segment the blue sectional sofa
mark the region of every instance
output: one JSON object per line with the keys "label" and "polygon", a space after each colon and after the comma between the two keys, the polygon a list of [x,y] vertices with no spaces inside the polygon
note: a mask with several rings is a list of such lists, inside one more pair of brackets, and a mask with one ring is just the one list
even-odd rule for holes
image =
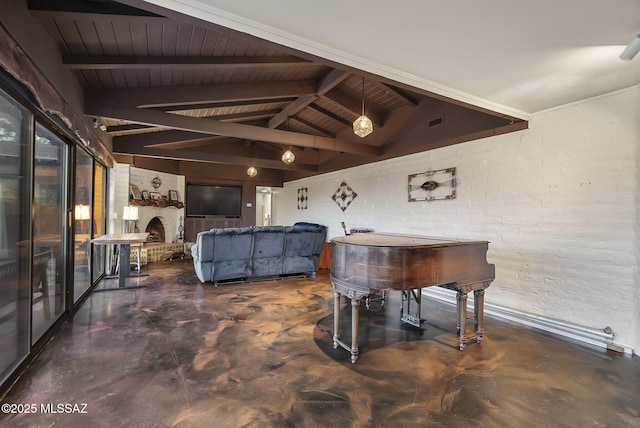
{"label": "blue sectional sofa", "polygon": [[314,275],[317,270],[327,231],[326,227],[318,224],[301,222],[290,226],[258,226],[235,228],[214,229],[198,233],[196,241],[191,249],[196,275],[201,282],[242,281],[252,281],[296,275]]}

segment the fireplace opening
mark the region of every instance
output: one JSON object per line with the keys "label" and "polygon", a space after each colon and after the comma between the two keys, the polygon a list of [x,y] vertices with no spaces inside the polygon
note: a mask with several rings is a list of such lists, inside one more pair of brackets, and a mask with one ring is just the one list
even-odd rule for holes
{"label": "fireplace opening", "polygon": [[158,242],[165,243],[165,232],[164,227],[161,220],[157,217],[153,217],[149,222],[144,231],[149,233],[147,240],[147,242]]}

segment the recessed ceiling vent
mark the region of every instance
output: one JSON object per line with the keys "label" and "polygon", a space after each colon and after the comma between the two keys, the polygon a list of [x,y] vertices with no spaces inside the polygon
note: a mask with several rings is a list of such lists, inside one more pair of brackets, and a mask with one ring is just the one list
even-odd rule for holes
{"label": "recessed ceiling vent", "polygon": [[432,127],[440,125],[443,123],[443,117],[438,117],[440,118],[432,119],[432,120],[428,122],[428,127]]}

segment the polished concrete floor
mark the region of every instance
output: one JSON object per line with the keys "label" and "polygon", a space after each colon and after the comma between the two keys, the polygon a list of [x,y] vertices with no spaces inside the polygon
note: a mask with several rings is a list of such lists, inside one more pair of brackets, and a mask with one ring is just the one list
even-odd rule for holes
{"label": "polished concrete floor", "polygon": [[[327,271],[321,270],[315,279],[310,278],[217,286],[199,283],[188,260],[150,264],[149,276],[130,280],[131,285],[143,285],[138,289],[94,292],[1,402],[34,405],[35,413],[0,415],[0,426],[19,427],[498,427],[608,427],[640,426],[640,359],[582,345],[487,316],[485,340],[459,352],[455,332],[455,307],[429,298],[423,301],[423,314],[427,319],[423,329],[403,326],[399,320],[399,296],[392,292],[386,307],[361,308],[361,354],[356,364],[351,364],[348,351],[332,348],[332,295]],[[351,306],[344,304],[342,320],[349,324]],[[116,280],[106,280],[101,287],[113,287]]]}

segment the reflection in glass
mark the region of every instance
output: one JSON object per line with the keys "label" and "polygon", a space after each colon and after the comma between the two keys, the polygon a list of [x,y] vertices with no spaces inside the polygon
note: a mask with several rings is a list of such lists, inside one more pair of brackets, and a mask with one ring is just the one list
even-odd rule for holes
{"label": "reflection in glass", "polygon": [[[98,237],[105,234],[106,224],[105,214],[106,170],[102,165],[96,163],[94,174],[94,180],[93,225],[92,237]],[[106,254],[108,246],[100,245],[92,245],[93,263],[93,282],[97,281],[105,270]]]}
{"label": "reflection in glass", "polygon": [[[91,218],[92,208],[92,203],[93,161],[91,156],[78,146],[76,149],[75,191],[74,202],[74,220],[73,224],[74,234],[74,303],[91,287],[90,263],[91,259],[91,245],[90,243],[93,219]],[[84,215],[85,211],[89,215]]]}
{"label": "reflection in glass", "polygon": [[66,164],[66,144],[58,137],[37,123],[36,128],[34,174],[34,219],[32,269],[32,344],[37,341],[64,311],[64,275],[63,250],[65,224],[64,209],[64,199]]}
{"label": "reflection in glass", "polygon": [[0,382],[4,381],[29,353],[29,258],[24,256],[29,254],[30,226],[30,174],[29,115],[15,101],[0,91],[0,318]]}

